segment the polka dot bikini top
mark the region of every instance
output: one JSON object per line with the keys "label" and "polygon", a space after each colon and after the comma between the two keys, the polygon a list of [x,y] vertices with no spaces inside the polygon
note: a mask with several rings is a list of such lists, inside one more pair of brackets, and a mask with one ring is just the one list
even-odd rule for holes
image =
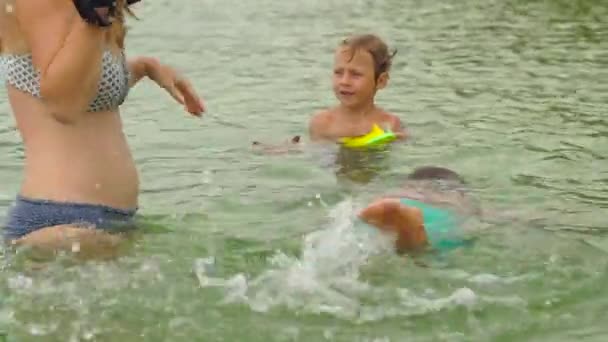
{"label": "polka dot bikini top", "polygon": [[[95,112],[113,110],[122,104],[126,98],[129,91],[129,72],[124,54],[117,56],[113,55],[110,51],[105,51],[102,60],[102,71],[96,95],[89,105],[88,112]],[[4,64],[6,82],[17,89],[30,94],[41,99],[40,90],[40,72],[36,70],[33,64],[31,55],[26,54],[24,55],[12,55],[0,56],[0,65]]]}

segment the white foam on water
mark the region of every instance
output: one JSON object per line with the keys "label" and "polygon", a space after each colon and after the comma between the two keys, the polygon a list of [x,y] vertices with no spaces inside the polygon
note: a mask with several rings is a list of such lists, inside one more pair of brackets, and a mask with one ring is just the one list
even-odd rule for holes
{"label": "white foam on water", "polygon": [[344,201],[330,212],[331,224],[326,228],[306,235],[303,240],[302,253],[300,257],[291,256],[279,251],[270,258],[268,269],[252,279],[248,279],[244,274],[238,274],[226,280],[209,276],[205,270],[209,268],[208,259],[199,259],[195,262],[194,269],[201,286],[220,286],[226,289],[226,302],[243,302],[249,305],[252,310],[263,312],[280,305],[295,309],[301,309],[318,313],[328,313],[340,316],[351,316],[357,312],[360,305],[357,294],[368,290],[369,286],[359,279],[361,268],[373,254],[391,251],[392,239],[378,234],[363,234],[353,226],[353,207],[351,201]]}

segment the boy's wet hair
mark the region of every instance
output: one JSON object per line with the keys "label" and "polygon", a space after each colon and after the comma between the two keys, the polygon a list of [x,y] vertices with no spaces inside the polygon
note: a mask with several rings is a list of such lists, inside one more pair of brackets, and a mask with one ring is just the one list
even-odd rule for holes
{"label": "boy's wet hair", "polygon": [[390,53],[386,43],[379,37],[373,34],[363,34],[361,35],[357,35],[351,36],[343,40],[341,44],[342,47],[346,47],[350,49],[352,54],[351,59],[354,58],[355,53],[359,50],[368,51],[372,56],[374,63],[375,78],[377,79],[382,73],[390,71],[392,64],[392,59],[397,54],[397,49]]}
{"label": "boy's wet hair", "polygon": [[446,168],[433,166],[426,166],[417,168],[411,173],[406,177],[410,180],[420,181],[424,180],[433,181],[443,181],[454,184],[462,185],[466,185],[466,182],[459,174],[452,170]]}

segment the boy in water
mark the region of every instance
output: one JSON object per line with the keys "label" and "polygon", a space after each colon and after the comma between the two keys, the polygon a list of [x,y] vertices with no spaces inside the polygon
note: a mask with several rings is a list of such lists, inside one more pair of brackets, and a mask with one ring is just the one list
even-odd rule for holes
{"label": "boy in water", "polygon": [[429,246],[437,250],[447,250],[468,244],[458,226],[466,217],[479,213],[479,209],[467,192],[465,181],[455,172],[446,168],[429,166],[418,168],[408,176],[406,182],[399,193],[385,197],[375,201],[362,210],[358,215],[361,220],[377,228],[381,231],[396,235],[396,248],[398,252],[417,251]]}
{"label": "boy in water", "polygon": [[377,92],[387,86],[392,59],[396,52],[390,54],[386,44],[377,36],[370,34],[351,36],[344,40],[335,51],[332,82],[335,95],[339,101],[338,105],[315,114],[309,122],[309,134],[312,141],[327,141],[338,142],[343,138],[364,136],[372,130],[373,126],[377,125],[384,130],[389,129],[400,139],[406,138],[406,134],[398,117],[375,105],[375,96]]}
{"label": "boy in water", "polygon": [[[315,113],[309,122],[309,136],[312,142],[342,142],[344,138],[356,138],[365,136],[371,132],[376,124],[383,131],[390,130],[395,136],[397,140],[404,140],[407,135],[401,124],[400,119],[395,115],[387,112],[375,105],[375,96],[377,92],[387,86],[392,59],[396,52],[390,53],[386,44],[377,36],[370,34],[353,36],[343,41],[336,50],[332,80],[334,93],[339,101],[338,106]],[[276,146],[265,144],[256,141],[251,145],[257,150],[273,154],[281,154],[296,151],[301,147],[301,136],[296,136],[285,144]]]}

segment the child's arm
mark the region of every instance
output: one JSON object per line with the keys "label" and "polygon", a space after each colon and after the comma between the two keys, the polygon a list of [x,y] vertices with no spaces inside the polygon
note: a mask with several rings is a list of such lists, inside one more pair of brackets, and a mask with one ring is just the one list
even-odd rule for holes
{"label": "child's arm", "polygon": [[257,141],[252,141],[252,147],[257,151],[268,154],[275,155],[291,153],[298,153],[302,152],[301,145],[301,137],[297,134],[288,141],[281,145],[270,145]]}
{"label": "child's arm", "polygon": [[396,135],[398,140],[403,140],[408,139],[409,135],[402,125],[401,121],[398,117],[393,115],[392,125],[391,129],[394,134]]}
{"label": "child's arm", "polygon": [[427,245],[428,241],[424,227],[423,216],[419,209],[403,205],[398,199],[386,198],[374,202],[359,213],[359,218],[369,224],[376,226],[380,231],[397,234],[396,248],[399,253],[421,249]]}

